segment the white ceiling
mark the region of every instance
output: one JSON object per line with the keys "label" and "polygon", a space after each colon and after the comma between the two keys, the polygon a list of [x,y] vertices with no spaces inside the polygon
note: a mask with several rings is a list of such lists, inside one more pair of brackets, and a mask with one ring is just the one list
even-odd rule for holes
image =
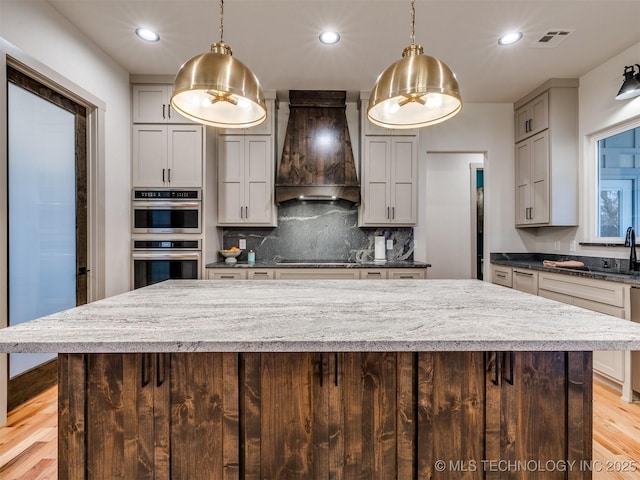
{"label": "white ceiling", "polygon": [[[640,0],[416,0],[416,43],[423,45],[425,53],[443,60],[457,74],[464,102],[513,102],[549,78],[579,77],[610,58],[640,41]],[[390,64],[400,58],[403,48],[409,44],[410,24],[410,0],[227,0],[224,5],[224,40],[233,50],[233,54],[257,75],[265,90],[314,89],[333,89],[354,92],[371,89],[378,75]],[[48,0],[51,5],[132,74],[174,74],[187,59],[209,50],[210,44],[219,40],[219,0]],[[576,30],[554,48],[535,48],[536,41],[547,31],[555,29]],[[143,43],[134,34],[135,26],[146,26],[159,31],[162,40],[155,44]],[[496,37],[513,28],[525,33],[522,41],[510,47],[498,47]],[[343,40],[335,46],[321,45],[318,40],[319,31],[329,27],[339,30]],[[640,47],[635,61],[640,64]],[[622,83],[622,63],[619,69]]]}

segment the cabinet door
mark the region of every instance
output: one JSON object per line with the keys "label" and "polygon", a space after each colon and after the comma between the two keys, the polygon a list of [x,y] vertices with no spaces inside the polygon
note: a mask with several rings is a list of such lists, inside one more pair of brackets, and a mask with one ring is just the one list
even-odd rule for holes
{"label": "cabinet door", "polygon": [[513,269],[512,275],[513,289],[517,290],[534,295],[538,295],[538,277],[537,272],[524,271]]}
{"label": "cabinet door", "polygon": [[[493,352],[487,360],[486,425],[486,460],[493,462],[503,461],[508,465],[525,465],[529,462],[544,466],[549,462],[566,462],[590,460],[592,447],[591,396],[592,369],[590,352]],[[485,467],[487,480],[519,478],[553,480],[566,480],[568,473],[559,469],[545,468],[524,472],[520,466],[507,471]],[[570,479],[590,479],[590,473],[576,468],[571,473]]]}
{"label": "cabinet door", "polygon": [[[335,380],[331,378],[330,384],[339,388],[342,394],[344,443],[344,470],[342,478],[376,480],[423,478],[431,477],[415,475],[415,438],[416,434],[415,409],[417,405],[414,393],[417,387],[414,372],[414,354],[409,352],[349,352],[339,354]],[[331,369],[329,375],[333,377]]]}
{"label": "cabinet door", "polygon": [[244,219],[245,205],[244,201],[245,151],[245,144],[243,136],[226,136],[219,136],[218,152],[218,223],[225,224],[234,224],[241,223]]}
{"label": "cabinet door", "polygon": [[518,142],[538,133],[548,128],[549,124],[548,92],[545,92],[519,108],[515,112],[515,141]]}
{"label": "cabinet door", "polygon": [[414,137],[399,137],[392,139],[392,151],[391,174],[392,183],[391,188],[392,197],[391,206],[391,222],[397,224],[415,224],[417,217],[417,139]]}
{"label": "cabinet door", "polygon": [[521,225],[529,223],[530,211],[530,191],[531,187],[530,172],[530,164],[529,160],[530,154],[530,145],[527,141],[516,144],[515,153],[515,221],[516,225]]}
{"label": "cabinet door", "polygon": [[132,91],[133,109],[133,123],[167,123],[169,120],[169,94],[167,85],[157,84],[149,85],[133,85]]}
{"label": "cabinet door", "polygon": [[388,272],[388,279],[426,279],[426,269],[418,268],[412,268],[410,269],[390,269]]}
{"label": "cabinet door", "polygon": [[133,133],[132,186],[137,187],[162,187],[167,186],[168,171],[167,162],[168,157],[167,146],[167,127],[160,125],[133,125]]}
{"label": "cabinet door", "polygon": [[391,139],[382,137],[367,137],[365,141],[365,149],[363,171],[364,188],[363,195],[363,219],[362,224],[386,224],[390,223],[391,184],[390,180],[391,168]]}
{"label": "cabinet door", "polygon": [[203,165],[202,144],[202,127],[198,125],[192,125],[188,126],[168,126],[168,182],[171,187],[202,187],[202,169]]}
{"label": "cabinet door", "polygon": [[[278,479],[301,480],[330,478],[329,450],[333,447],[330,443],[339,441],[342,432],[329,423],[329,355],[317,353],[244,353],[242,357],[240,372],[241,392],[240,404],[243,412],[242,449],[244,453],[244,479],[249,480]],[[331,462],[335,469],[338,462]]]}
{"label": "cabinet door", "polygon": [[238,353],[175,353],[165,356],[169,366],[159,366],[168,373],[164,378],[161,374],[156,380],[156,415],[169,421],[161,428],[157,425],[156,435],[169,439],[170,451],[170,475],[160,477],[170,479],[206,479],[237,480],[239,476],[239,432]]}
{"label": "cabinet door", "polygon": [[[417,415],[417,463],[418,475],[413,477],[397,477],[440,480],[448,480],[454,478],[483,479],[481,460],[486,459],[484,446],[485,416],[485,364],[483,352],[422,352],[418,354],[417,393],[418,410]],[[444,469],[438,468],[438,461],[443,462]],[[473,464],[478,468],[473,471]],[[491,425],[487,418],[487,426]]]}
{"label": "cabinet door", "polygon": [[154,389],[151,381],[154,355],[130,354],[61,354],[58,359],[59,379],[59,450],[58,473],[61,478],[130,479],[154,479],[156,453],[154,423]]}
{"label": "cabinet door", "polygon": [[272,161],[273,154],[271,136],[252,136],[245,138],[245,186],[244,191],[245,223],[274,225],[273,171],[274,165]]}
{"label": "cabinet door", "polygon": [[529,139],[531,146],[530,151],[531,173],[532,188],[531,193],[531,223],[536,224],[542,224],[549,223],[550,219],[549,168],[549,137],[548,132],[543,132]]}

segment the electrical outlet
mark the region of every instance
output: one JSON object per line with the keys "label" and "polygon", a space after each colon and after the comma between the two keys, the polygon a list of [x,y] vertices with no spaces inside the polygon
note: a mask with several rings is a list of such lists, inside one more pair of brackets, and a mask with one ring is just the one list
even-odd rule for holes
{"label": "electrical outlet", "polygon": [[239,239],[239,248],[243,250],[246,249],[246,239]]}
{"label": "electrical outlet", "polygon": [[561,249],[561,242],[559,241],[555,241],[553,247],[554,251],[560,251]]}
{"label": "electrical outlet", "polygon": [[387,241],[386,239],[386,249],[388,250],[392,250],[393,248],[393,241],[392,239],[388,239]]}
{"label": "electrical outlet", "polygon": [[575,240],[571,240],[569,243],[569,251],[574,252],[576,251],[577,247],[577,243]]}

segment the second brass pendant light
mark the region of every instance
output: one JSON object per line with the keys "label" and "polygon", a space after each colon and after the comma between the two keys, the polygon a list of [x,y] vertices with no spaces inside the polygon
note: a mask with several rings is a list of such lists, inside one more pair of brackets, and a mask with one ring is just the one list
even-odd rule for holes
{"label": "second brass pendant light", "polygon": [[372,90],[367,114],[370,121],[377,125],[393,129],[414,129],[439,123],[456,115],[462,109],[462,101],[457,80],[454,74],[446,64],[436,58],[425,55],[423,47],[415,43],[415,0],[411,0],[411,26],[410,45],[404,49],[401,59],[389,66],[378,78]]}

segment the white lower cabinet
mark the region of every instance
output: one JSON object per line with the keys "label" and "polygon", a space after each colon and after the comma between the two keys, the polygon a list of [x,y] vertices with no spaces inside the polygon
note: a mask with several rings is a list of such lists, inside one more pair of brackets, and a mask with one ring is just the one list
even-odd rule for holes
{"label": "white lower cabinet", "polygon": [[282,268],[264,269],[252,267],[235,267],[231,268],[207,268],[206,278],[212,280],[308,280],[331,279],[346,279],[350,280],[365,279],[426,279],[426,269],[420,268],[316,268]]}
{"label": "white lower cabinet", "polygon": [[[545,272],[539,272],[538,294],[544,297],[590,310],[622,318],[630,319],[629,294],[630,286],[606,281]],[[595,372],[621,384],[625,383],[625,351],[595,351],[593,355],[593,367]]]}
{"label": "white lower cabinet", "polygon": [[523,292],[535,295],[539,294],[538,293],[538,273],[533,271],[527,270],[520,270],[514,268],[512,272],[512,288]]}
{"label": "white lower cabinet", "polygon": [[[614,282],[547,272],[535,272],[525,269],[492,264],[492,282],[553,300],[625,319],[630,319],[630,286]],[[625,368],[625,351],[594,351],[593,356],[593,366],[594,372],[622,386],[623,390],[623,397],[630,397],[629,375]]]}

